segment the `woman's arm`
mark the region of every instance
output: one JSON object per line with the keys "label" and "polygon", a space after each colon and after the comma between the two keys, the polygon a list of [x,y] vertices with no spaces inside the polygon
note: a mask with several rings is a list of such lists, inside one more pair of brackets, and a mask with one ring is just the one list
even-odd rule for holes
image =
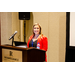
{"label": "woman's arm", "polygon": [[47,37],[44,36],[42,42],[43,40],[43,45],[42,50],[43,50],[47,51],[48,47],[48,41]]}
{"label": "woman's arm", "polygon": [[27,46],[29,49],[29,41],[28,39]]}

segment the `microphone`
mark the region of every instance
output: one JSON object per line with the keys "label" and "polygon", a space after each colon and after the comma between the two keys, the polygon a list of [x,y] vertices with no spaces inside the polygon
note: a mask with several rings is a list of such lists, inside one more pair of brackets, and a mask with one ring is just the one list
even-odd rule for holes
{"label": "microphone", "polygon": [[16,33],[17,35],[17,31],[15,31],[13,35],[12,33],[12,36],[10,36],[9,40],[11,40],[11,37],[12,39],[15,35]]}

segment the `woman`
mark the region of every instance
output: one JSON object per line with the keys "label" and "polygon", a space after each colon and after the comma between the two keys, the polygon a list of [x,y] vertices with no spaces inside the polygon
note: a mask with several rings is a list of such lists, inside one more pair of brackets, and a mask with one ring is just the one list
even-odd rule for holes
{"label": "woman", "polygon": [[[42,34],[41,33],[41,25],[40,27],[39,23],[35,23],[33,26],[33,35],[30,36],[27,44],[28,48],[31,47],[35,47],[39,49],[47,51],[48,47],[48,42],[47,37]],[[45,52],[45,60],[47,63],[47,57]]]}

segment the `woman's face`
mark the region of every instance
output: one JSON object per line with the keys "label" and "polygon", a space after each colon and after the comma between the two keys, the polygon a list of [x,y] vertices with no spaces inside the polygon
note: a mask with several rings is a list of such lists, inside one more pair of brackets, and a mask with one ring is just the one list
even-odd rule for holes
{"label": "woman's face", "polygon": [[38,35],[40,31],[40,27],[37,25],[35,25],[33,29],[33,32],[36,34],[34,35]]}

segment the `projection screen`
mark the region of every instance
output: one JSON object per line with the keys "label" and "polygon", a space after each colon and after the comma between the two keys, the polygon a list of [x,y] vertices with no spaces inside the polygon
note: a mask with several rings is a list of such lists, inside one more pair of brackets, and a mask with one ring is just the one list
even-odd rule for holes
{"label": "projection screen", "polygon": [[69,45],[70,46],[75,46],[75,12],[70,12],[70,35],[69,38],[70,36],[69,42],[70,40]]}

